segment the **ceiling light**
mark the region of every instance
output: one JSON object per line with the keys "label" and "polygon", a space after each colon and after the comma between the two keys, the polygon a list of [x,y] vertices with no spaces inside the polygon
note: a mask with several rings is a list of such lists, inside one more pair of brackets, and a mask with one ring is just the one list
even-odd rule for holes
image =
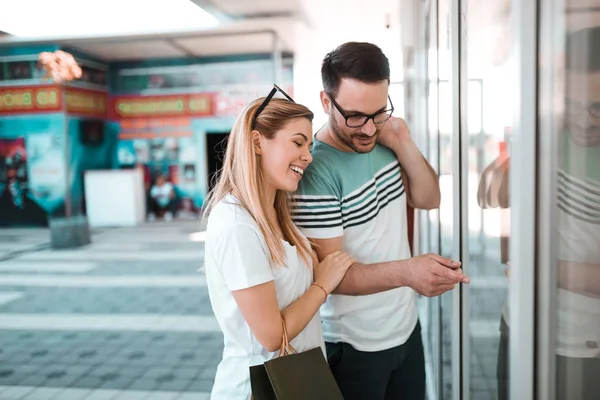
{"label": "ceiling light", "polygon": [[16,36],[45,38],[50,37],[80,38],[85,37],[120,36],[143,34],[178,32],[206,29],[216,26],[218,22],[217,18],[210,14],[190,0],[104,0],[100,2],[89,0],[0,0],[0,30]]}

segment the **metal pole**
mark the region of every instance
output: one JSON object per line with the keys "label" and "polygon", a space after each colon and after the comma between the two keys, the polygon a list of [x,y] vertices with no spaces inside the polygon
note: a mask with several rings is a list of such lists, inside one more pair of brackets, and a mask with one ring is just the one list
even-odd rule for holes
{"label": "metal pole", "polygon": [[64,155],[65,159],[64,162],[65,170],[64,168],[65,180],[65,218],[71,218],[71,212],[72,202],[70,188],[71,178],[70,174],[71,168],[70,151],[69,124],[67,110],[67,99],[66,86],[59,84],[60,90],[60,94],[62,98],[62,107],[64,126]]}
{"label": "metal pole", "polygon": [[512,0],[511,7],[513,18],[512,40],[514,77],[513,85],[516,89],[513,101],[514,107],[514,123],[511,155],[510,186],[519,190],[510,190],[511,218],[511,235],[510,258],[512,266],[511,273],[511,285],[509,293],[510,317],[509,366],[510,399],[535,399],[534,383],[535,353],[535,332],[536,316],[535,312],[536,284],[535,280],[537,264],[536,255],[536,196],[537,128],[537,79],[538,33],[537,2],[531,1]]}

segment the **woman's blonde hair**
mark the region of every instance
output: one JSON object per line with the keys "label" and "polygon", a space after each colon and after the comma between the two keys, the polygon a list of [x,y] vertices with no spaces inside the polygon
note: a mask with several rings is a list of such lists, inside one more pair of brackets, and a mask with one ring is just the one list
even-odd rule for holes
{"label": "woman's blonde hair", "polygon": [[[264,178],[259,164],[260,156],[256,154],[252,131],[256,130],[268,139],[273,139],[278,131],[282,129],[290,120],[297,118],[305,118],[312,122],[313,114],[307,107],[284,99],[272,98],[254,121],[256,113],[265,98],[260,98],[250,103],[237,119],[229,136],[223,165],[215,187],[208,196],[205,208],[205,219],[213,208],[229,193],[234,195],[255,220],[264,238],[270,252],[271,260],[278,265],[285,265],[285,250],[282,242],[277,235],[278,231],[268,217],[268,204],[266,204]],[[314,260],[309,242],[303,238],[292,221],[289,202],[289,194],[277,189],[274,205],[279,223],[285,240],[297,248],[302,259],[308,264],[310,260]]]}

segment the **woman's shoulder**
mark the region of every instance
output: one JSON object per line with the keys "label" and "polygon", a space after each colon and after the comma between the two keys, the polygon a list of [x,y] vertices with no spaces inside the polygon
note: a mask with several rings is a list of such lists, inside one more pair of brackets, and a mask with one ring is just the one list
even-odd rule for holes
{"label": "woman's shoulder", "polygon": [[227,195],[215,205],[207,219],[207,236],[212,236],[213,237],[225,231],[229,231],[239,229],[244,229],[251,228],[259,232],[260,232],[256,223],[250,214],[233,195]]}

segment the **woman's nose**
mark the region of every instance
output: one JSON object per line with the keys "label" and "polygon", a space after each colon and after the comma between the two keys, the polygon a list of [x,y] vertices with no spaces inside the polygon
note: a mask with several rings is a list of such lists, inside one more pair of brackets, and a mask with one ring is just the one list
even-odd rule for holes
{"label": "woman's nose", "polygon": [[312,155],[310,151],[311,150],[307,150],[303,152],[302,157],[303,161],[305,161],[309,163],[311,163],[313,159]]}

